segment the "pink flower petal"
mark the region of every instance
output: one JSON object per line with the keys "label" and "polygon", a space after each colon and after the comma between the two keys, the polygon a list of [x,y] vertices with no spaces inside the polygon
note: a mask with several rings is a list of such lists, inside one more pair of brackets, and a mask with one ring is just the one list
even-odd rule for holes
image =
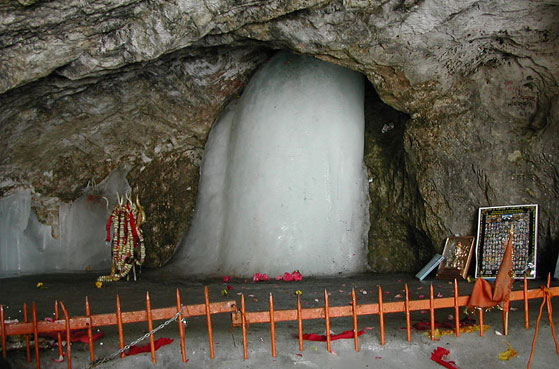
{"label": "pink flower petal", "polygon": [[292,281],[293,279],[293,275],[291,273],[285,272],[283,276],[283,280],[286,281]]}
{"label": "pink flower petal", "polygon": [[268,275],[266,274],[259,273],[255,273],[254,275],[253,273],[253,280],[254,282],[263,281],[268,281],[269,279]]}
{"label": "pink flower petal", "polygon": [[304,278],[303,277],[299,271],[295,271],[292,273],[293,279],[293,280],[298,281],[300,281]]}

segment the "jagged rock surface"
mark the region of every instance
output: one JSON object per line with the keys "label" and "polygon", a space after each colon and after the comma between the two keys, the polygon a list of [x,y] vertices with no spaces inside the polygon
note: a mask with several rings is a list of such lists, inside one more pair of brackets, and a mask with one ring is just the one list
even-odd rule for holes
{"label": "jagged rock surface", "polygon": [[257,48],[236,49],[218,48],[202,53],[180,51],[143,67],[133,66],[126,71],[101,78],[89,78],[77,81],[70,81],[54,76],[7,93],[1,97],[3,146],[0,150],[2,159],[2,192],[8,194],[22,187],[33,187],[35,201],[49,206],[49,214],[58,214],[58,208],[52,204],[51,195],[67,203],[77,198],[88,184],[100,183],[113,169],[124,167],[130,170],[128,180],[146,208],[147,220],[143,227],[146,244],[150,245],[146,266],[158,266],[168,259],[189,223],[195,203],[200,161],[208,131],[224,105],[238,92],[247,81],[253,69],[269,55],[268,51]]}
{"label": "jagged rock surface", "polygon": [[[371,222],[369,263],[375,271],[416,270],[434,250],[441,250],[444,238],[453,234],[473,234],[478,206],[530,203],[540,203],[540,267],[552,269],[559,247],[559,216],[555,209],[559,199],[559,48],[559,3],[552,1],[459,1],[415,0],[275,1],[192,0],[158,1],[134,0],[13,2],[0,2],[0,147],[0,192],[5,193],[28,186],[41,196],[71,201],[92,177],[98,182],[114,169],[127,164],[131,169],[130,180],[150,203],[152,240],[164,240],[163,234],[176,234],[158,246],[152,255],[153,265],[159,265],[172,253],[176,239],[187,228],[194,201],[197,179],[196,166],[209,130],[227,100],[239,92],[254,69],[270,55],[262,47],[306,53],[365,73],[381,100],[406,116],[382,107],[373,93],[369,95],[366,153],[371,183]],[[169,176],[166,166],[177,168],[168,184],[178,183],[177,171],[186,177],[182,189],[166,188],[160,199],[161,187],[145,179]],[[183,214],[169,226],[166,203],[188,201]]]}

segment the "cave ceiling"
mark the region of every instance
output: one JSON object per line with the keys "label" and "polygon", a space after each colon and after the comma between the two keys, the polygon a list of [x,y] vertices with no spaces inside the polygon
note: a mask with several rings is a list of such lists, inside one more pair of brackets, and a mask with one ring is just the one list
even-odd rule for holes
{"label": "cave ceiling", "polygon": [[556,257],[559,246],[559,216],[555,208],[559,201],[559,84],[559,21],[558,1],[316,0],[299,1],[209,0],[158,1],[136,0],[2,0],[0,4],[0,192],[4,197],[24,187],[32,190],[39,207],[55,212],[57,203],[74,200],[88,183],[102,181],[111,171],[125,166],[132,186],[141,194],[152,220],[146,224],[146,240],[155,245],[147,263],[153,266],[163,265],[188,226],[194,209],[199,166],[208,132],[226,104],[240,94],[253,72],[278,49],[306,54],[359,71],[370,81],[365,152],[370,181],[371,219],[369,263],[374,271],[412,270],[440,248],[449,234],[474,234],[477,207],[529,203],[540,203],[540,230],[542,260]]}

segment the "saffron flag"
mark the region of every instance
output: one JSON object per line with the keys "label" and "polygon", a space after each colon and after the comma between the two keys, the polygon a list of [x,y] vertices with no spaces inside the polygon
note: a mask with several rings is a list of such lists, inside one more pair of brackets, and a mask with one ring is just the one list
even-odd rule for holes
{"label": "saffron flag", "polygon": [[509,301],[511,289],[514,281],[513,274],[513,240],[514,236],[513,227],[510,228],[508,240],[501,264],[498,271],[494,286],[493,286],[483,278],[478,278],[475,283],[473,290],[468,303],[468,308],[491,308],[498,305],[502,305]]}

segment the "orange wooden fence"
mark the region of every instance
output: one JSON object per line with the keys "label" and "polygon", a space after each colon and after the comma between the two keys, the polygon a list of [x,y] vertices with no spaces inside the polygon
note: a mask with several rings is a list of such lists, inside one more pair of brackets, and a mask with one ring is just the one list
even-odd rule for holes
{"label": "orange wooden fence", "polygon": [[[90,359],[93,364],[96,360],[93,338],[93,328],[103,326],[117,326],[122,357],[124,357],[125,342],[124,325],[130,323],[147,322],[149,331],[153,331],[153,321],[175,319],[178,323],[182,361],[187,362],[186,347],[186,330],[182,322],[185,317],[206,316],[206,322],[210,357],[215,359],[215,351],[213,335],[212,316],[216,314],[228,313],[232,315],[233,325],[241,327],[243,339],[243,357],[248,360],[248,330],[250,324],[263,323],[270,325],[271,356],[276,357],[277,353],[275,327],[277,322],[296,321],[298,325],[299,350],[304,351],[303,334],[303,320],[323,319],[326,329],[326,346],[328,351],[332,351],[330,319],[344,317],[352,317],[354,344],[355,350],[359,352],[358,317],[369,315],[377,315],[379,320],[380,336],[380,344],[385,345],[385,314],[404,313],[407,340],[412,341],[411,311],[429,310],[431,339],[435,340],[435,313],[437,309],[449,308],[454,309],[455,335],[460,337],[460,308],[466,306],[470,296],[459,296],[458,282],[454,280],[454,297],[436,298],[434,288],[431,284],[428,299],[410,300],[408,286],[405,284],[405,297],[403,301],[393,302],[383,302],[383,288],[378,286],[378,302],[368,304],[358,304],[354,288],[351,294],[351,305],[339,306],[330,306],[328,292],[324,290],[324,306],[315,308],[302,308],[300,295],[298,295],[296,309],[276,310],[273,294],[269,295],[269,310],[253,312],[247,311],[245,297],[241,294],[240,310],[235,301],[217,302],[210,302],[208,288],[204,287],[205,303],[197,305],[182,305],[180,291],[176,290],[176,307],[152,309],[149,292],[146,296],[146,310],[122,312],[120,298],[116,296],[116,313],[91,315],[89,300],[86,298],[85,306],[86,316],[71,317],[64,304],[55,302],[55,321],[38,321],[36,306],[34,302],[31,309],[32,321],[29,322],[27,304],[23,305],[23,322],[5,324],[4,307],[0,305],[0,333],[3,357],[7,356],[7,335],[24,335],[26,342],[27,360],[31,362],[31,334],[37,343],[40,333],[57,333],[59,355],[62,356],[62,331],[70,339],[72,330],[87,329]],[[524,301],[524,327],[529,329],[529,299],[543,299],[547,292],[551,297],[559,296],[559,287],[550,287],[550,277],[548,277],[546,293],[540,288],[528,290],[525,278],[522,290],[511,292],[510,301]],[[508,320],[509,304],[507,303],[502,311],[504,335],[508,334]],[[71,343],[67,341],[65,354],[69,369],[72,367]],[[151,356],[153,363],[157,360],[154,345],[154,334],[149,335]],[[483,337],[484,311],[479,310],[479,332]],[[41,366],[39,345],[35,344],[35,356],[37,369]],[[63,319],[60,319],[59,305],[63,312]]]}

